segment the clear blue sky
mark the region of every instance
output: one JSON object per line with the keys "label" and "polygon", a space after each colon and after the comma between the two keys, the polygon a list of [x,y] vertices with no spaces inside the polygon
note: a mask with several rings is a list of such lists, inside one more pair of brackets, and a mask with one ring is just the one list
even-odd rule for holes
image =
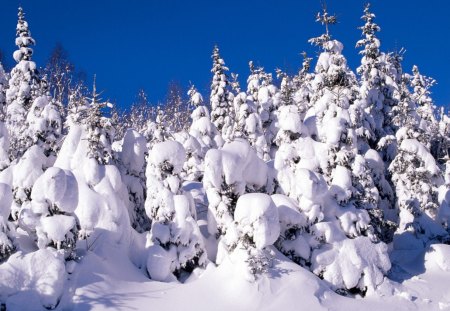
{"label": "clear blue sky", "polygon": [[[133,101],[139,88],[144,88],[152,101],[163,100],[168,83],[174,79],[187,87],[191,80],[207,97],[211,63],[210,55],[214,44],[218,43],[223,58],[231,71],[239,73],[243,83],[248,75],[248,61],[252,60],[272,72],[278,67],[293,72],[301,65],[300,51],[305,50],[315,57],[317,50],[306,43],[308,39],[321,33],[322,27],[314,22],[315,13],[320,9],[320,0],[230,0],[226,1],[194,0],[101,1],[83,0],[71,1],[29,0],[15,1],[2,1],[0,16],[0,48],[11,62],[14,43],[18,4],[23,6],[33,36],[37,42],[34,59],[39,66],[43,66],[50,52],[57,42],[62,43],[74,64],[89,75],[97,74],[98,88],[104,90],[103,97],[116,101],[122,106],[127,106]],[[378,35],[382,41],[382,50],[391,51],[404,46],[407,51],[403,67],[409,72],[413,64],[417,64],[422,73],[434,77],[438,82],[433,91],[436,104],[450,106],[450,70],[449,51],[450,47],[448,14],[450,7],[450,1],[386,0],[373,0],[371,6],[383,31]],[[338,14],[340,21],[331,31],[334,37],[345,44],[344,52],[353,70],[359,64],[360,58],[354,46],[362,34],[357,28],[364,22],[360,18],[365,0],[327,0],[329,10]]]}

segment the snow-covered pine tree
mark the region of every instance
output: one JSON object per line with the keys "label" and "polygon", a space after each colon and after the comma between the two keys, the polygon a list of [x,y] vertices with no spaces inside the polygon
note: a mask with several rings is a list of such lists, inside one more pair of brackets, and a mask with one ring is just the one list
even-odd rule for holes
{"label": "snow-covered pine tree", "polygon": [[112,144],[114,137],[114,130],[110,118],[103,116],[102,109],[106,107],[112,108],[112,104],[108,102],[104,102],[100,99],[99,95],[96,90],[95,76],[94,78],[93,91],[87,114],[85,126],[86,125],[88,146],[87,155],[89,158],[94,159],[99,164],[109,164],[113,157]]}
{"label": "snow-covered pine tree", "polygon": [[183,279],[185,273],[190,273],[197,267],[205,265],[207,260],[206,252],[201,234],[196,221],[196,212],[192,197],[181,189],[182,180],[180,176],[185,159],[185,152],[183,146],[175,141],[165,141],[154,145],[149,154],[147,168],[147,198],[145,204],[146,213],[152,221],[152,226],[147,238],[147,243],[149,247],[149,256],[147,262],[147,270],[151,278],[160,281],[172,281],[175,277]]}
{"label": "snow-covered pine tree", "polygon": [[[426,145],[422,143],[416,138],[410,138],[404,137],[399,145],[397,155],[392,162],[389,167],[395,187],[397,198],[397,206],[400,212],[399,217],[399,226],[394,239],[394,247],[398,249],[412,247],[422,247],[431,240],[444,237],[449,234],[441,224],[446,222],[440,219],[439,210],[438,189],[444,182],[441,171]],[[402,133],[406,134],[407,128],[401,128],[398,132],[397,136]],[[417,240],[410,238],[414,236]]]}
{"label": "snow-covered pine tree", "polygon": [[255,151],[249,144],[247,140],[241,138],[237,138],[231,142],[227,143],[220,150],[212,149],[208,151],[205,157],[205,171],[203,180],[203,184],[207,195],[209,204],[208,209],[208,231],[213,243],[218,239],[219,246],[217,257],[213,254],[209,254],[212,258],[216,258],[216,262],[220,263],[229,252],[233,251],[238,242],[238,238],[236,228],[234,221],[234,215],[238,198],[246,192],[263,192],[267,181],[267,164],[257,156]]}
{"label": "snow-covered pine tree", "polygon": [[195,108],[191,114],[192,122],[189,132],[189,134],[197,139],[201,146],[202,150],[202,154],[206,154],[207,151],[212,148],[217,149],[223,145],[223,140],[221,135],[214,124],[211,121],[209,111],[207,107],[203,103],[203,98],[202,96],[193,85],[188,92],[190,99],[190,104]]}
{"label": "snow-covered pine tree", "polygon": [[243,92],[238,93],[234,98],[233,103],[235,114],[235,121],[233,127],[232,138],[245,138],[255,150],[260,158],[266,161],[269,160],[269,151],[264,134],[262,126],[262,122],[258,110],[259,105],[258,101],[259,83],[261,68],[255,69],[252,62],[249,63],[251,73],[247,81],[248,82],[247,93]]}
{"label": "snow-covered pine tree", "polygon": [[434,158],[440,163],[442,163],[442,159],[445,155],[443,153],[442,147],[446,138],[442,136],[439,130],[439,125],[437,109],[431,97],[431,89],[436,82],[434,79],[421,74],[418,67],[414,64],[412,71],[413,74],[411,78],[411,87],[413,88],[412,99],[416,104],[417,109],[417,113],[420,118],[419,128],[428,133],[428,136],[430,140],[430,151]]}
{"label": "snow-covered pine tree", "polygon": [[13,200],[11,188],[9,185],[2,183],[0,185],[0,249],[0,263],[7,259],[14,252],[16,248],[13,243],[14,226],[8,221],[10,216],[11,205]]}
{"label": "snow-covered pine tree", "polygon": [[429,127],[434,126],[436,122],[436,118],[435,111],[436,108],[431,97],[430,98],[431,93],[430,88],[437,82],[433,79],[425,76],[420,73],[418,66],[414,65],[412,71],[413,74],[411,84],[413,88],[413,92],[412,96],[417,105],[417,112],[422,120],[427,123],[420,127]]}
{"label": "snow-covered pine tree", "polygon": [[[416,66],[413,70],[414,76],[411,80],[408,74],[403,75],[399,90],[400,96],[398,105],[393,108],[394,116],[393,120],[398,128],[396,134],[397,154],[389,166],[397,197],[396,205],[399,210],[399,226],[394,241],[394,247],[399,248],[414,245],[424,246],[430,240],[442,238],[448,234],[442,224],[446,222],[440,219],[440,204],[438,196],[439,188],[444,182],[443,174],[431,152],[432,144],[438,140],[437,125],[434,116],[434,108],[432,102],[422,84],[420,75]],[[414,83],[414,93],[410,94],[409,87],[410,82]],[[417,239],[415,243],[407,239],[414,235]]]}
{"label": "snow-covered pine tree", "polygon": [[[355,107],[358,96],[358,84],[355,74],[348,68],[346,59],[342,54],[343,44],[336,40],[332,40],[328,26],[337,23],[336,16],[328,14],[325,6],[323,12],[319,13],[316,20],[324,25],[326,32],[320,36],[309,40],[313,44],[320,46],[322,50],[315,67],[313,103],[315,126],[308,125],[309,135],[313,135],[312,128],[317,127],[317,140],[323,144],[322,150],[312,145],[320,164],[309,166],[322,174],[328,185],[329,189],[322,199],[312,198],[312,202],[317,200],[321,203],[323,219],[312,226],[311,231],[319,242],[311,245],[314,249],[311,255],[311,268],[313,272],[320,275],[337,290],[357,289],[364,291],[367,286],[373,288],[382,281],[384,274],[391,268],[386,245],[379,241],[383,230],[377,227],[384,222],[383,214],[377,206],[379,194],[374,184],[367,160],[358,151],[358,138],[356,131],[358,124],[355,120],[361,119],[363,110]],[[335,246],[353,249],[357,253],[368,244],[375,250],[376,255],[366,259],[365,265],[373,267],[373,272],[369,276],[362,270],[355,271],[353,282],[347,282],[345,278],[341,280],[334,278],[333,274],[342,267],[347,259]],[[308,190],[306,203],[302,202],[305,190],[303,185],[298,192],[300,196],[300,206],[302,210],[311,205]],[[310,173],[306,174],[302,168],[294,176],[300,181],[299,177],[317,179]],[[334,245],[330,250],[323,243],[330,243]],[[325,152],[325,154],[320,154],[316,151]],[[300,155],[299,161],[304,162]]]}
{"label": "snow-covered pine tree", "polygon": [[[393,221],[397,220],[395,208],[395,196],[387,169],[382,159],[391,158],[395,152],[395,138],[390,130],[388,135],[385,129],[385,104],[392,106],[395,101],[393,97],[397,89],[397,85],[389,75],[391,71],[387,61],[388,55],[380,51],[380,41],[375,34],[380,31],[380,27],[374,22],[375,16],[370,9],[370,3],[364,7],[364,14],[361,18],[366,22],[361,28],[364,38],[357,42],[356,47],[364,49],[359,52],[362,56],[361,65],[356,69],[361,78],[359,92],[359,98],[355,102],[352,118],[355,126],[358,143],[357,148],[366,158],[370,168],[373,181],[378,190],[379,196],[378,207],[391,222],[381,222],[382,229],[379,236],[384,242],[390,242],[395,228]],[[380,149],[380,154],[373,149]]]}
{"label": "snow-covered pine tree", "polygon": [[293,93],[292,82],[288,76],[277,69],[278,77],[282,79],[280,89],[280,104],[276,111],[278,126],[278,130],[274,142],[277,147],[274,159],[274,167],[276,171],[275,184],[274,191],[278,193],[282,193],[298,199],[294,178],[297,168],[297,164],[300,159],[299,153],[303,147],[298,143],[304,129],[298,108],[293,101]]}
{"label": "snow-covered pine tree", "polygon": [[79,125],[85,122],[87,116],[88,108],[89,104],[87,99],[84,95],[85,91],[85,86],[81,84],[77,84],[74,88],[70,90],[70,93],[68,101],[67,112],[67,117],[64,125],[66,129],[70,128],[73,125]]}
{"label": "snow-covered pine tree", "polygon": [[310,73],[311,64],[312,58],[307,56],[306,52],[302,52],[301,54],[303,58],[302,67],[296,76],[293,77],[292,82],[295,92],[293,96],[293,101],[297,105],[302,121],[304,118],[306,113],[311,106],[312,88],[311,82],[314,78],[314,74]]}
{"label": "snow-covered pine tree", "polygon": [[130,211],[131,209],[130,218],[132,227],[137,231],[141,233],[149,230],[150,228],[151,222],[145,212],[146,189],[145,166],[145,157],[147,152],[146,139],[133,128],[129,128],[125,133],[122,143],[121,150],[118,154],[118,167],[121,173],[122,180],[127,187],[129,198],[131,204]]}
{"label": "snow-covered pine tree", "polygon": [[31,195],[31,207],[25,210],[27,213],[27,218],[33,218],[36,220],[28,222],[27,230],[32,232],[31,236],[36,235],[37,244],[40,249],[44,249],[49,246],[62,251],[66,259],[74,259],[76,243],[78,239],[78,233],[80,226],[78,219],[74,212],[78,204],[78,188],[76,179],[72,172],[55,167],[51,167],[44,172],[35,182]]}
{"label": "snow-covered pine tree", "polygon": [[62,118],[60,113],[61,104],[46,94],[38,97],[34,100],[27,115],[26,124],[27,122],[27,134],[31,140],[31,144],[35,144],[41,147],[44,153],[47,157],[51,156],[56,157],[57,152],[60,148],[62,132]]}
{"label": "snow-covered pine tree", "polygon": [[379,139],[384,135],[383,126],[384,119],[383,108],[385,96],[384,88],[386,74],[382,69],[382,62],[385,55],[381,53],[379,49],[380,45],[380,40],[376,37],[376,33],[380,31],[380,27],[374,22],[375,15],[370,10],[369,2],[364,9],[364,14],[361,18],[366,22],[363,26],[359,27],[362,31],[364,38],[359,40],[356,45],[357,48],[363,47],[364,49],[359,52],[362,56],[361,65],[356,70],[361,77],[360,98],[361,106],[367,111],[365,125],[366,132],[360,136],[370,138],[371,145],[375,147]]}
{"label": "snow-covered pine tree", "polygon": [[262,126],[270,158],[273,158],[277,147],[275,142],[275,138],[278,131],[277,124],[277,109],[280,104],[280,93],[277,87],[274,85],[271,73],[266,73],[261,67],[260,78],[261,79],[260,86],[258,92],[258,105],[257,109],[262,123]]}
{"label": "snow-covered pine tree", "polygon": [[22,156],[27,149],[31,145],[27,132],[26,116],[35,98],[42,94],[41,87],[41,80],[38,73],[36,65],[32,60],[33,49],[30,47],[35,45],[35,41],[31,36],[23,9],[19,6],[16,44],[18,48],[13,55],[14,59],[17,63],[11,72],[9,82],[9,87],[6,93],[7,109],[7,126],[10,137],[10,156],[14,159]]}
{"label": "snow-covered pine tree", "polygon": [[232,130],[235,114],[233,107],[233,95],[229,88],[231,87],[226,73],[229,69],[225,65],[224,61],[219,54],[219,49],[216,44],[213,50],[212,58],[213,60],[213,65],[211,71],[213,75],[211,87],[210,101],[211,107],[211,120],[218,130],[222,134],[222,138],[226,141],[232,139]]}
{"label": "snow-covered pine tree", "polygon": [[6,125],[7,104],[6,101],[6,93],[8,85],[7,75],[6,74],[1,63],[0,64],[0,171],[1,171],[8,167],[10,163],[9,150],[9,134]]}

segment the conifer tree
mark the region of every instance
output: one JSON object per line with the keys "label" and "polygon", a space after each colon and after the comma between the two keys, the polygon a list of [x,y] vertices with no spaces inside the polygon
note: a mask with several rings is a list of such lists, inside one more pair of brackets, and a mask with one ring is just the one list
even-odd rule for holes
{"label": "conifer tree", "polygon": [[98,164],[109,164],[113,156],[111,145],[114,137],[114,129],[110,119],[104,116],[103,117],[102,109],[106,107],[112,108],[112,104],[108,102],[103,102],[100,98],[96,90],[95,77],[94,78],[94,83],[92,96],[86,120],[86,124],[88,147],[88,151],[87,155],[88,157],[96,160]]}
{"label": "conifer tree", "polygon": [[213,73],[213,77],[211,87],[210,101],[211,107],[211,121],[221,133],[224,140],[231,140],[233,122],[235,115],[232,103],[233,103],[233,95],[230,90],[230,82],[228,81],[228,77],[226,73],[229,69],[225,65],[224,61],[219,54],[219,48],[215,46],[212,53],[213,65],[211,72]]}
{"label": "conifer tree", "polygon": [[297,105],[302,121],[304,118],[306,113],[311,106],[312,90],[312,81],[314,77],[314,74],[310,73],[311,64],[312,58],[307,56],[306,52],[302,52],[301,54],[303,58],[302,67],[298,74],[293,77],[292,82],[294,90],[293,101]]}
{"label": "conifer tree", "polygon": [[208,150],[212,148],[216,149],[223,145],[223,141],[222,137],[220,133],[212,122],[210,118],[210,114],[208,109],[203,103],[203,97],[193,85],[188,92],[190,103],[194,108],[193,112],[191,114],[192,123],[189,130],[189,134],[197,139],[201,146],[202,150],[201,154],[205,155]]}
{"label": "conifer tree", "polygon": [[80,125],[85,123],[87,116],[89,105],[87,98],[84,96],[85,90],[85,86],[80,84],[71,89],[70,94],[68,101],[67,112],[68,115],[64,125],[66,128],[70,128],[73,125]]}
{"label": "conifer tree", "polygon": [[9,151],[9,145],[10,143],[9,138],[9,134],[6,125],[6,111],[7,107],[6,98],[6,94],[8,83],[7,76],[0,62],[0,171],[8,167],[10,163],[10,159],[8,151]]}
{"label": "conifer tree", "polygon": [[23,10],[19,6],[16,44],[19,49],[14,52],[13,56],[17,64],[11,71],[9,82],[9,88],[6,94],[7,108],[7,126],[10,137],[10,154],[13,159],[22,156],[30,145],[30,140],[27,134],[26,116],[35,98],[42,94],[41,85],[41,80],[39,77],[36,65],[32,60],[33,49],[30,47],[35,45],[35,41],[31,36]]}
{"label": "conifer tree", "polygon": [[181,278],[185,272],[190,273],[194,268],[205,265],[207,260],[205,247],[196,220],[196,213],[192,197],[181,189],[182,179],[180,175],[185,158],[185,150],[180,143],[173,141],[166,141],[155,144],[149,154],[147,169],[147,198],[145,204],[146,213],[152,221],[152,228],[148,235],[147,242],[149,246],[149,257],[147,263],[147,269],[151,278],[160,281],[171,281],[174,277]]}

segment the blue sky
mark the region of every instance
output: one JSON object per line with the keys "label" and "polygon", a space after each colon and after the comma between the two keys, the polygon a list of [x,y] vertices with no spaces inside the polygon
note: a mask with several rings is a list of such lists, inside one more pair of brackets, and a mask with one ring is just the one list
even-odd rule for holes
{"label": "blue sky", "polygon": [[[315,57],[318,51],[307,43],[308,39],[321,33],[323,28],[314,21],[315,14],[320,8],[320,0],[241,0],[215,1],[153,0],[143,1],[127,0],[101,1],[84,0],[70,1],[30,0],[14,1],[3,1],[0,16],[0,49],[6,54],[7,62],[12,62],[17,14],[17,7],[20,3],[25,10],[32,34],[37,42],[34,59],[42,67],[57,42],[62,43],[74,64],[89,75],[97,74],[98,88],[104,90],[103,97],[110,99],[125,107],[133,101],[138,90],[144,88],[152,101],[163,100],[169,82],[173,80],[187,87],[192,81],[207,98],[210,78],[211,52],[215,43],[219,45],[221,54],[230,70],[239,74],[243,83],[247,79],[249,59],[273,72],[276,67],[293,72],[301,65],[300,52],[305,50]],[[379,36],[382,41],[382,50],[390,51],[403,47],[407,49],[403,69],[410,71],[413,64],[417,64],[423,74],[434,77],[439,83],[433,89],[434,98],[437,104],[449,106],[450,100],[450,64],[448,53],[450,48],[448,14],[450,2],[434,0],[423,1],[413,0],[373,0],[372,8],[382,29]],[[362,33],[356,28],[364,23],[360,19],[365,0],[327,0],[329,10],[338,14],[341,22],[332,28],[332,35],[345,44],[344,54],[353,70],[361,60],[354,46]]]}

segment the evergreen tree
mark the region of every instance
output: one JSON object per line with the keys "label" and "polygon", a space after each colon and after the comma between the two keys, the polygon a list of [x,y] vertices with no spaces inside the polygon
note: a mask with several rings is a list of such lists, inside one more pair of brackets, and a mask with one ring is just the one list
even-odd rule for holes
{"label": "evergreen tree", "polygon": [[302,52],[301,54],[303,58],[302,68],[301,69],[296,76],[293,77],[292,82],[294,90],[293,101],[297,106],[302,120],[304,119],[307,111],[311,108],[312,88],[312,82],[314,78],[314,74],[310,73],[311,64],[312,58],[307,56],[306,52]]}
{"label": "evergreen tree", "polygon": [[9,148],[9,134],[6,125],[6,111],[7,107],[6,98],[6,93],[8,85],[7,76],[0,62],[0,171],[8,167],[10,163],[9,152],[8,154]]}
{"label": "evergreen tree", "polygon": [[94,83],[92,97],[88,110],[88,114],[86,120],[86,124],[88,147],[87,157],[88,157],[96,160],[98,164],[109,164],[113,156],[112,149],[112,144],[114,136],[114,130],[110,118],[103,116],[102,109],[106,107],[112,108],[112,104],[108,102],[102,102],[96,90],[95,77],[94,78]]}
{"label": "evergreen tree", "polygon": [[19,48],[14,52],[13,56],[17,64],[11,71],[9,82],[9,88],[6,93],[7,109],[7,126],[10,137],[10,154],[13,159],[21,157],[30,145],[30,140],[27,134],[27,125],[26,120],[27,114],[35,98],[42,95],[41,82],[36,65],[32,60],[33,49],[30,47],[35,45],[35,41],[31,36],[23,10],[19,6],[16,44]]}
{"label": "evergreen tree", "polygon": [[230,82],[228,81],[228,77],[226,73],[229,69],[225,65],[224,61],[219,54],[219,48],[215,46],[212,53],[213,65],[211,71],[213,75],[211,87],[210,101],[211,107],[211,121],[221,133],[224,140],[231,140],[233,122],[235,115],[232,103],[233,101],[233,95],[230,90]]}
{"label": "evergreen tree", "polygon": [[223,144],[223,140],[221,135],[214,124],[212,123],[210,118],[210,114],[207,107],[203,105],[203,98],[202,96],[193,85],[188,92],[190,103],[194,108],[194,109],[191,115],[192,121],[191,126],[189,130],[189,134],[197,139],[201,146],[203,156],[210,149],[214,148],[215,149],[221,147]]}
{"label": "evergreen tree", "polygon": [[[191,273],[195,267],[206,265],[206,252],[200,232],[196,222],[196,213],[192,197],[181,189],[182,180],[180,176],[185,158],[185,152],[183,147],[180,143],[173,141],[165,141],[154,145],[149,154],[147,169],[147,198],[145,204],[146,213],[152,221],[152,228],[147,237],[149,248],[149,257],[147,263],[147,269],[151,278],[160,281],[170,281],[174,276],[178,278],[183,277],[183,273]],[[161,259],[168,263],[162,264]]]}
{"label": "evergreen tree", "polygon": [[85,92],[85,86],[80,84],[73,88],[70,92],[70,94],[67,109],[67,113],[68,115],[64,125],[66,129],[69,128],[73,125],[77,125],[84,124],[87,116],[89,105],[88,101],[84,94]]}
{"label": "evergreen tree", "polygon": [[55,157],[60,145],[60,139],[62,135],[62,120],[60,112],[61,104],[54,99],[53,99],[48,95],[41,95],[35,99],[27,115],[27,123],[28,127],[27,132],[32,144],[36,144],[42,148],[44,153],[47,157],[51,155]]}

